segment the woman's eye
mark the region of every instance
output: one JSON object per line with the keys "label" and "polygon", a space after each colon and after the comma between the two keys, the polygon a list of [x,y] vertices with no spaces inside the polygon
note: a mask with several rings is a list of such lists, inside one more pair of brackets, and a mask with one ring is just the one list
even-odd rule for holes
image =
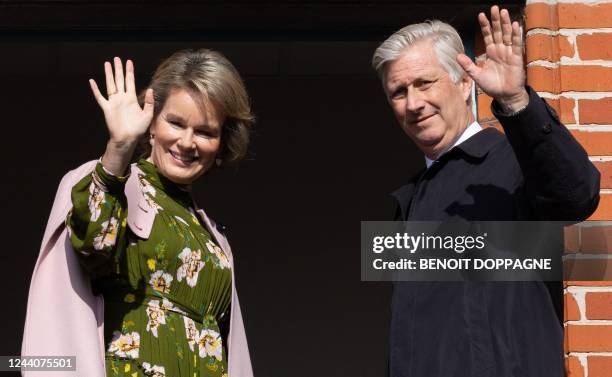
{"label": "woman's eye", "polygon": [[177,122],[171,121],[167,122],[174,128],[178,129],[182,129],[183,128],[182,124],[181,124]]}

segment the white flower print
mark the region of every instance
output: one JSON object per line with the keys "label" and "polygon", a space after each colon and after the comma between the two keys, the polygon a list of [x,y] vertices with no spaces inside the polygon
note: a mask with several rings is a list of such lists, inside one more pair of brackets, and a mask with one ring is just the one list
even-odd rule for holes
{"label": "white flower print", "polygon": [[149,319],[146,328],[147,331],[151,331],[152,335],[158,338],[158,328],[160,324],[166,324],[165,312],[164,308],[160,306],[159,300],[151,300],[148,304],[146,311],[147,315]]}
{"label": "white flower print", "polygon": [[165,377],[165,369],[163,366],[153,365],[147,362],[143,362],[142,365],[144,372],[145,376],[158,377]]}
{"label": "white flower print", "polygon": [[220,247],[216,245],[210,240],[208,241],[207,241],[206,245],[209,251],[217,257],[219,263],[219,267],[222,269],[229,268],[231,267],[230,262],[226,255]]}
{"label": "white flower print", "polygon": [[141,189],[144,195],[145,200],[149,206],[153,209],[156,214],[163,209],[154,199],[156,195],[156,191],[154,187],[147,181],[143,175],[139,175],[138,181]]}
{"label": "white flower print", "polygon": [[104,191],[97,187],[95,183],[92,182],[89,188],[90,195],[88,199],[88,204],[89,210],[91,214],[90,221],[94,222],[97,221],[101,213],[102,204],[105,200],[105,195]]}
{"label": "white flower print", "polygon": [[158,270],[152,274],[149,283],[153,289],[162,293],[169,293],[171,283],[173,279],[171,275],[167,273],[162,270]]}
{"label": "white flower print", "polygon": [[192,352],[194,351],[194,345],[198,342],[199,336],[195,323],[191,318],[185,317],[184,316],[184,320],[186,335],[186,337],[188,341],[189,346]]}
{"label": "white flower print", "polygon": [[113,353],[120,357],[125,357],[134,359],[138,358],[140,343],[140,335],[136,332],[132,332],[127,334],[123,334],[118,331],[114,331],[112,339],[109,346],[108,351]]}
{"label": "white flower print", "polygon": [[118,222],[116,218],[112,217],[107,221],[103,222],[101,225],[102,231],[99,235],[94,238],[93,243],[94,249],[101,250],[106,247],[114,246],[115,244],[118,231]]}
{"label": "white flower print", "polygon": [[189,248],[184,248],[182,252],[177,256],[184,263],[177,269],[177,279],[179,282],[186,278],[187,284],[192,287],[195,287],[198,277],[200,270],[204,267],[205,263],[201,259],[201,250],[192,250]]}
{"label": "white flower print", "polygon": [[199,351],[199,356],[203,358],[207,356],[215,357],[218,361],[222,361],[222,344],[219,332],[209,329],[204,329],[201,333],[198,339]]}

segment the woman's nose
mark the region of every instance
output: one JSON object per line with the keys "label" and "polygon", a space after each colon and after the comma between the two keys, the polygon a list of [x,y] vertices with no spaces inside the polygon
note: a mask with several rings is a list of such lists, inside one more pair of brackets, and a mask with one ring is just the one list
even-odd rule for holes
{"label": "woman's nose", "polygon": [[179,146],[185,149],[192,149],[194,146],[194,135],[192,130],[190,129],[186,129],[181,135],[179,139]]}

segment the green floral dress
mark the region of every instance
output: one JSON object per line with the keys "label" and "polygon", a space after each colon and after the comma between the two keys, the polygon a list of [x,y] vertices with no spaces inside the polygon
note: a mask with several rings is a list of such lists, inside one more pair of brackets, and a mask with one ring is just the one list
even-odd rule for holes
{"label": "green floral dress", "polygon": [[230,262],[198,220],[193,210],[193,202],[188,191],[164,178],[152,163],[141,159],[137,165],[144,174],[139,174],[138,181],[147,201],[156,213],[149,239],[140,239],[126,226],[127,204],[124,189],[126,179],[108,174],[99,162],[92,174],[82,179],[72,189],[73,208],[67,219],[71,242],[82,264],[91,276],[94,293],[103,294],[105,305],[104,316],[106,376],[227,377],[227,351],[226,344],[231,296],[231,277]]}

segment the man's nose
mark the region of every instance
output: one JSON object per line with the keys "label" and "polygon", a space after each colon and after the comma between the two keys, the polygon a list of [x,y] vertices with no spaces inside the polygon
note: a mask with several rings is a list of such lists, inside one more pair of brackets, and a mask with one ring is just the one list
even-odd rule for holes
{"label": "man's nose", "polygon": [[418,112],[423,108],[425,103],[420,93],[416,90],[409,90],[406,97],[406,110],[412,112]]}

